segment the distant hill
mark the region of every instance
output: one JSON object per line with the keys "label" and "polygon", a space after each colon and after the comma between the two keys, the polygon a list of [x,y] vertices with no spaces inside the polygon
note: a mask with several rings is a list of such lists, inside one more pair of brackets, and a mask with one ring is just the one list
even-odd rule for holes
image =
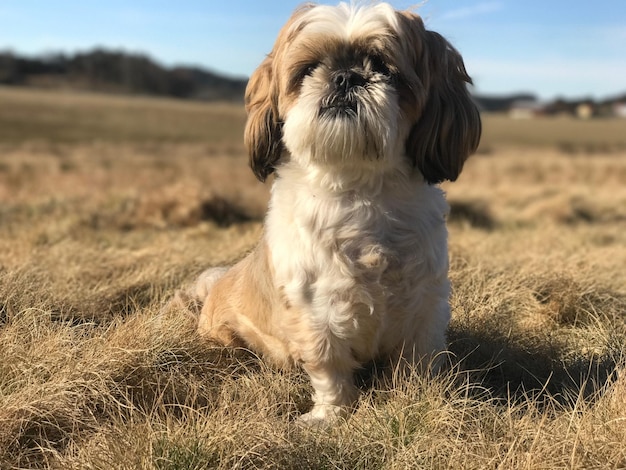
{"label": "distant hill", "polygon": [[118,93],[166,96],[188,99],[213,101],[217,100],[242,101],[248,78],[232,78],[196,67],[165,67],[145,55],[102,49],[96,49],[91,51],[73,55],[55,54],[29,58],[17,55],[10,52],[0,52],[0,84],[74,89]]}
{"label": "distant hill", "polygon": [[[32,57],[25,57],[9,52],[0,52],[0,84],[95,91],[115,93],[165,96],[193,100],[242,102],[248,78],[235,78],[196,67],[180,66],[167,68],[144,54],[136,54],[100,48],[71,55],[56,53]],[[507,113],[519,106],[544,114],[576,114],[583,107],[590,109],[593,116],[626,115],[626,94],[601,101],[589,99],[568,100],[561,98],[549,103],[540,103],[535,95],[527,92],[507,95],[475,95],[474,100],[482,111]]]}

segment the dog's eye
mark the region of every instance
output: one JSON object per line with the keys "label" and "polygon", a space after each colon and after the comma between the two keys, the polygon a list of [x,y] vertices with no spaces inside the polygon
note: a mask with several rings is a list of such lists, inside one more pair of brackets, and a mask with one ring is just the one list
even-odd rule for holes
{"label": "dog's eye", "polygon": [[310,76],[315,70],[319,64],[317,63],[310,63],[305,65],[300,69],[298,76],[301,78],[299,79],[303,79],[307,76]]}
{"label": "dog's eye", "polygon": [[389,68],[383,59],[379,56],[373,55],[375,56],[370,56],[370,60],[371,66],[373,71],[381,74],[386,76],[390,76],[391,72]]}
{"label": "dog's eye", "polygon": [[316,68],[318,67],[319,63],[307,63],[298,68],[295,69],[293,74],[290,77],[288,84],[288,90],[293,91],[299,89],[302,84],[303,80],[308,76],[312,75]]}

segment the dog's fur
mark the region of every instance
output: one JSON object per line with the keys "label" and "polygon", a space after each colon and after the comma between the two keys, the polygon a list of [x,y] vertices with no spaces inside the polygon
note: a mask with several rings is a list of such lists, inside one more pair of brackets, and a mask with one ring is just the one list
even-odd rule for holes
{"label": "dog's fur", "polygon": [[341,4],[336,7],[307,4],[298,9],[281,31],[273,49],[251,78],[246,91],[247,123],[245,137],[252,169],[260,180],[276,172],[263,239],[254,251],[230,269],[216,268],[202,274],[194,289],[203,302],[198,331],[226,345],[245,345],[282,366],[300,364],[309,375],[315,392],[313,409],[302,418],[310,422],[325,421],[345,412],[357,397],[352,374],[362,364],[381,357],[425,367],[446,347],[445,333],[450,317],[446,217],[448,206],[436,182],[456,179],[466,158],[477,148],[481,128],[479,114],[465,87],[470,81],[459,53],[439,34],[426,30],[421,19],[415,13],[394,11],[388,4]]}

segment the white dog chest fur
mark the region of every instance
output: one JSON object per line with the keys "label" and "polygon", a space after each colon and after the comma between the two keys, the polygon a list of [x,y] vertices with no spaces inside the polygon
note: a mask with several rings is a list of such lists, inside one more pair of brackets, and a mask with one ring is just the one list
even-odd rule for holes
{"label": "white dog chest fur", "polygon": [[[282,168],[274,184],[266,226],[266,241],[271,250],[271,259],[274,281],[282,290],[290,307],[310,316],[311,327],[328,342],[345,341],[359,362],[372,360],[382,352],[388,353],[404,341],[402,335],[386,334],[389,326],[393,332],[402,323],[404,328],[414,329],[413,323],[420,318],[419,305],[423,303],[424,286],[435,289],[434,294],[447,296],[446,288],[447,262],[445,216],[447,205],[441,190],[418,180],[420,176],[408,176],[400,170],[386,174],[378,172],[373,184],[336,189],[340,173],[335,172],[333,189],[295,163]],[[328,354],[333,354],[333,347],[322,350]]]}

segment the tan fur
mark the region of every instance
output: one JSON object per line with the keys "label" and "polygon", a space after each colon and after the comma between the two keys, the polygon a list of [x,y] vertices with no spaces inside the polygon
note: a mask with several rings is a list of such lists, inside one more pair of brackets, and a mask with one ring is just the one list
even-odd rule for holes
{"label": "tan fur", "polygon": [[207,296],[199,317],[198,329],[199,333],[212,338],[227,346],[242,346],[246,345],[259,352],[279,366],[289,366],[294,363],[286,342],[282,339],[284,332],[276,328],[277,318],[283,318],[290,313],[273,284],[268,261],[268,249],[266,243],[261,243],[253,252],[230,269],[210,289],[211,296]]}

